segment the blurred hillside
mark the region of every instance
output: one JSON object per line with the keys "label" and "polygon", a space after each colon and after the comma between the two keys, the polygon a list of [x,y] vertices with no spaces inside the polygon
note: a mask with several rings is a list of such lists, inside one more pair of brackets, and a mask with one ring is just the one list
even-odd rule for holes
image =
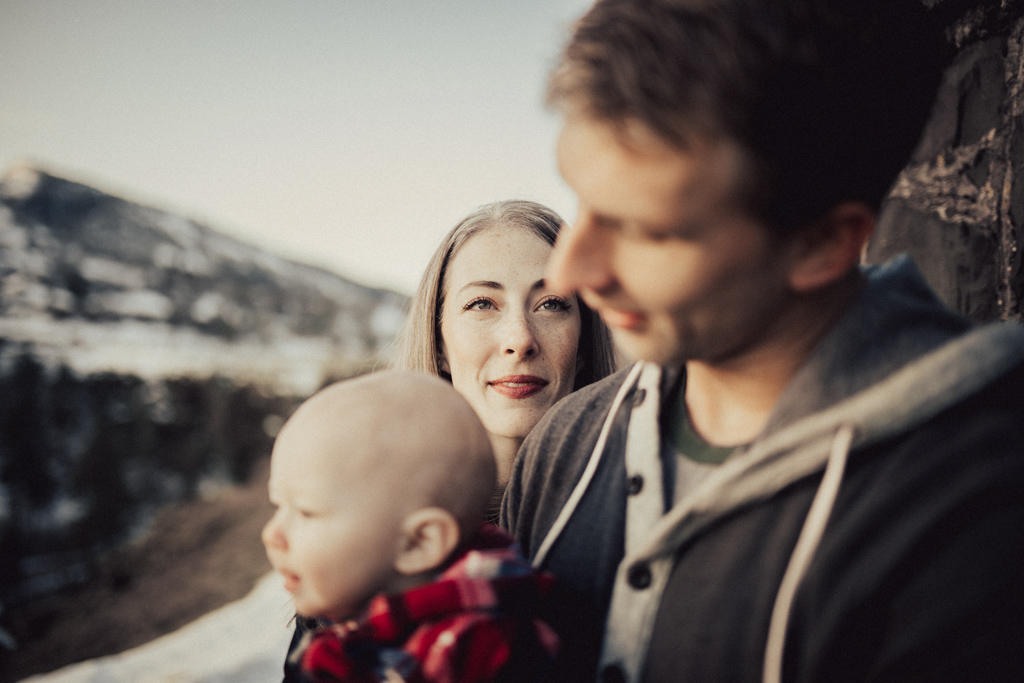
{"label": "blurred hillside", "polygon": [[392,338],[404,318],[405,296],[362,286],[323,270],[289,261],[223,235],[182,217],[148,208],[24,166],[9,172],[0,183],[0,339],[31,351],[45,362],[64,364],[78,373],[119,372],[146,378],[223,375],[236,380],[296,394],[308,394],[327,375],[348,375],[370,363]]}
{"label": "blurred hillside", "polygon": [[0,608],[15,606],[88,578],[96,556],[144,530],[159,508],[244,480],[260,457],[268,454],[276,431],[297,402],[330,380],[365,372],[378,362],[399,329],[407,302],[401,294],[362,286],[325,271],[289,261],[220,234],[186,218],[139,205],[32,168],[18,166],[0,180]]}

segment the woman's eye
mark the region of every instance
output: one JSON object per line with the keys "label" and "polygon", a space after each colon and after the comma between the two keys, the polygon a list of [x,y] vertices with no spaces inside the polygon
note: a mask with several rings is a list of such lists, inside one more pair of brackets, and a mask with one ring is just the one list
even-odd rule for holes
{"label": "woman's eye", "polygon": [[463,310],[485,310],[494,308],[493,302],[487,299],[476,299],[466,304],[463,308]]}
{"label": "woman's eye", "polygon": [[538,310],[553,311],[564,311],[569,310],[570,306],[568,301],[559,297],[552,297],[545,300],[538,306]]}

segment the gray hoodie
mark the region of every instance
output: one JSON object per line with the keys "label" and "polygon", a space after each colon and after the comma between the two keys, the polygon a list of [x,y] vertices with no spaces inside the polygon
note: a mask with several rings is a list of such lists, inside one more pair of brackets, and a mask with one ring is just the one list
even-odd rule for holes
{"label": "gray hoodie", "polygon": [[[904,669],[917,652],[960,637],[968,607],[952,607],[951,624],[943,624],[937,609],[896,617],[877,601],[887,594],[889,606],[910,604],[912,592],[924,590],[909,568],[947,575],[928,590],[960,588],[959,568],[921,561],[915,547],[951,525],[947,508],[912,501],[918,488],[970,511],[980,534],[1007,515],[1007,506],[975,510],[970,501],[995,499],[1015,481],[1024,492],[1024,392],[1005,390],[1024,360],[1024,329],[1013,323],[974,328],[938,303],[910,260],[905,258],[866,270],[869,284],[808,358],[780,398],[762,434],[748,448],[736,453],[670,510],[663,509],[659,421],[667,379],[657,366],[641,365],[567,398],[548,414],[523,446],[503,507],[503,522],[522,541],[525,552],[562,579],[583,603],[577,623],[592,619],[606,624],[602,642],[585,634],[576,670],[584,673],[599,641],[602,676],[621,680],[838,680],[838,670],[854,680]],[[1022,554],[1019,541],[1000,547],[967,538],[965,547],[980,547],[982,568],[995,567],[984,580],[986,601],[1023,591],[1003,569]],[[965,443],[919,452],[913,441],[933,436],[951,414]],[[878,633],[904,618],[909,629],[935,632],[920,639]],[[1020,503],[1009,513],[1018,537],[1024,535]],[[982,438],[1001,444],[999,452],[974,453]],[[832,639],[858,622],[854,638]],[[1005,414],[991,421],[993,399]],[[874,555],[901,557],[894,566]],[[850,595],[831,595],[830,583]],[[930,464],[914,476],[922,457]],[[806,598],[822,590],[828,598]]]}

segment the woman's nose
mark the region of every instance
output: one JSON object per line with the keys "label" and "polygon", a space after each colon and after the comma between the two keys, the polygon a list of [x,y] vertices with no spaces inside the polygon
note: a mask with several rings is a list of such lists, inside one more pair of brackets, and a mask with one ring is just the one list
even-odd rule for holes
{"label": "woman's nose", "polygon": [[288,546],[287,541],[280,518],[281,512],[279,509],[264,526],[261,535],[262,541],[266,548],[270,548],[281,551],[286,550]]}
{"label": "woman's nose", "polygon": [[522,313],[511,312],[507,315],[502,328],[502,336],[501,343],[505,354],[522,358],[528,358],[537,354],[539,350],[536,337],[526,314]]}
{"label": "woman's nose", "polygon": [[581,208],[576,221],[572,226],[565,225],[558,235],[554,249],[547,266],[546,279],[550,287],[558,291],[575,292],[586,290],[599,292],[607,288],[612,281],[607,250],[595,216],[590,212]]}

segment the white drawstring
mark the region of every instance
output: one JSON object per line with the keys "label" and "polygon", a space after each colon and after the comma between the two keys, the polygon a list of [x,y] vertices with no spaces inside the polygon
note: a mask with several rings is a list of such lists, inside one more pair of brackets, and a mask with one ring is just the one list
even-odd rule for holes
{"label": "white drawstring", "polygon": [[623,401],[639,375],[643,367],[643,362],[637,362],[631,370],[616,396],[612,404],[596,445],[580,480],[563,506],[557,518],[545,537],[532,562],[533,568],[540,568],[550,549],[568,521],[586,490],[596,471],[616,414]]}
{"label": "white drawstring", "polygon": [[789,619],[796,592],[819,545],[836,499],[855,431],[853,425],[842,425],[835,434],[824,475],[813,500],[779,588],[772,612],[766,645],[763,675],[763,683],[781,683],[784,646]]}

